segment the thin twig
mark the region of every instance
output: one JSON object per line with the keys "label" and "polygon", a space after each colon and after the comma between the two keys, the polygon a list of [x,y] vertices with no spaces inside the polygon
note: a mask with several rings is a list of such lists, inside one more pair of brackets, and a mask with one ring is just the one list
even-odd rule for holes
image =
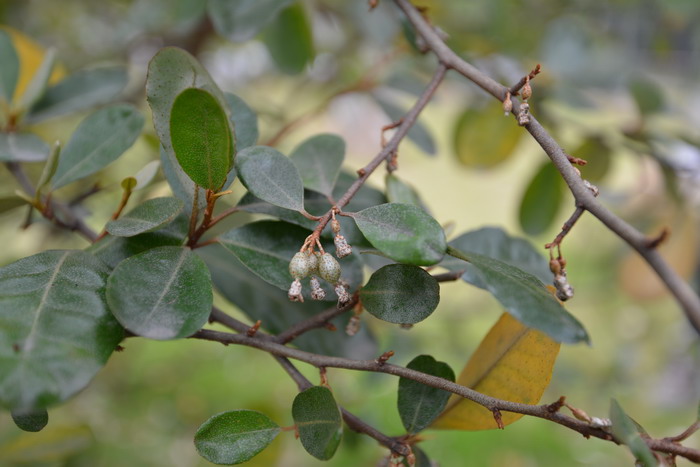
{"label": "thin twig", "polygon": [[[692,289],[667,263],[655,249],[649,248],[647,237],[599,203],[570,163],[566,153],[533,116],[525,127],[550,158],[563,177],[575,199],[575,203],[595,216],[614,233],[625,241],[641,255],[656,272],[660,279],[664,282],[683,310],[693,327],[700,333],[700,298]],[[499,100],[503,101],[509,89],[503,86],[464,60],[448,47],[434,29],[408,0],[394,0],[416,30],[440,61],[456,71]],[[517,115],[519,111],[519,105],[514,98],[513,112]]]}

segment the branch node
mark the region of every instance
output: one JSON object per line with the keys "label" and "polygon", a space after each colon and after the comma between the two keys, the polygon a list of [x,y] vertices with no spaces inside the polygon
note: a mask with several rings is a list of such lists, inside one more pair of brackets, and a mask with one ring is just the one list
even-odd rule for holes
{"label": "branch node", "polygon": [[497,425],[498,429],[504,430],[505,426],[502,419],[502,415],[499,409],[497,408],[492,408],[491,410],[495,421]]}
{"label": "branch node", "polygon": [[566,397],[564,396],[560,396],[560,398],[556,401],[552,403],[545,406],[546,410],[551,413],[555,413],[559,411],[565,404],[565,401]]}
{"label": "branch node", "polygon": [[261,325],[261,320],[257,320],[246,332],[247,337],[254,337],[259,329]]}
{"label": "branch node", "polygon": [[380,365],[380,366],[385,364],[395,353],[391,350],[385,352],[376,359],[376,363]]}
{"label": "branch node", "polygon": [[337,327],[332,323],[330,322],[326,322],[324,325],[325,328],[330,331],[337,331]]}
{"label": "branch node", "polygon": [[654,249],[656,248],[668,239],[670,235],[670,230],[668,227],[664,227],[660,233],[654,237],[648,238],[646,240],[645,245],[647,248]]}
{"label": "branch node", "polygon": [[587,161],[583,159],[569,155],[570,154],[565,153],[566,156],[569,162],[573,165],[585,166],[587,163]]}

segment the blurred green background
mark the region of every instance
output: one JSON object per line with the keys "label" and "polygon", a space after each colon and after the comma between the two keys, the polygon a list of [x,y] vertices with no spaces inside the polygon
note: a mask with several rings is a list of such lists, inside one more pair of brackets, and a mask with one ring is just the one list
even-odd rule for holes
{"label": "blurred green background", "polygon": [[[591,1],[438,0],[421,2],[457,52],[504,84],[513,83],[540,62],[544,71],[533,83],[532,111],[572,155],[591,160],[581,173],[601,188],[601,201],[635,226],[652,234],[669,225],[673,234],[663,249],[670,262],[689,280],[697,283],[698,246],[697,215],[700,191],[700,3],[695,0]],[[346,168],[351,172],[364,165],[380,148],[380,128],[389,122],[387,108],[407,109],[432,71],[436,61],[413,50],[395,5],[385,0],[371,13],[364,1],[319,0],[301,2],[313,35],[313,58],[299,73],[292,73],[266,49],[266,34],[237,44],[217,35],[205,15],[205,2],[198,0],[61,0],[0,1],[0,23],[11,26],[46,46],[56,46],[60,62],[69,70],[106,63],[127,64],[131,78],[124,97],[147,111],[143,91],[147,61],[164,45],[179,45],[198,55],[223,90],[239,94],[258,113],[262,142],[267,141],[286,123],[312,111],[314,115],[280,139],[278,148],[286,153],[308,136],[321,132],[339,133],[347,140]],[[261,410],[282,425],[292,425],[290,406],[297,388],[272,358],[255,350],[195,341],[157,342],[130,338],[87,389],[67,404],[50,411],[50,425],[37,435],[19,432],[7,413],[0,415],[0,452],[20,465],[63,466],[210,466],[198,456],[191,440],[198,426],[212,414],[239,408]],[[700,393],[700,345],[681,312],[624,244],[587,214],[563,243],[569,277],[578,294],[566,307],[586,326],[593,346],[563,346],[544,402],[566,395],[570,403],[598,417],[606,417],[611,396],[654,437],[674,436],[694,421]],[[499,226],[543,249],[573,210],[572,198],[560,187],[545,190],[532,204],[520,206],[524,194],[547,157],[509,118],[493,124],[501,108],[472,85],[452,73],[419,120],[426,131],[401,145],[397,176],[414,186],[450,237],[487,225]],[[524,418],[504,431],[466,432],[427,432],[422,448],[443,466],[631,466],[634,460],[624,447],[589,439],[543,420]],[[491,296],[462,282],[442,284],[442,303],[432,318],[407,331],[363,315],[362,325],[374,331],[380,351],[395,350],[394,363],[405,364],[418,354],[428,353],[459,371],[502,310]],[[389,435],[403,432],[396,408],[396,377],[328,370],[338,402]],[[0,265],[48,248],[84,248],[85,241],[40,222],[23,231],[24,210],[15,210],[0,216]],[[89,224],[99,230],[120,198],[119,181],[158,157],[150,119],[144,135],[125,156],[93,179],[102,189],[87,200]],[[291,433],[284,433],[247,466],[310,466],[323,464],[307,455]],[[373,440],[348,431],[330,466],[376,465],[386,453]],[[83,116],[50,120],[32,129],[46,141],[65,140]],[[12,193],[16,187],[4,167],[0,171],[0,194]],[[162,176],[142,198],[169,192]],[[89,187],[70,186],[56,195],[69,200]],[[330,98],[362,79],[364,89]],[[383,191],[383,175],[377,173],[369,182]],[[315,370],[299,365],[313,382],[319,380]],[[220,305],[245,320],[232,306],[219,299]],[[236,182],[233,199],[244,191]],[[700,448],[697,435],[687,443]],[[42,168],[27,167],[35,176]]]}

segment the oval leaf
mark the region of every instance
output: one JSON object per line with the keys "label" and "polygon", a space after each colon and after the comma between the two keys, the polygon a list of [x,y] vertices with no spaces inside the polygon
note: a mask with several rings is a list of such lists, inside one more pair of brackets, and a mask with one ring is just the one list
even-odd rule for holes
{"label": "oval leaf", "polygon": [[303,142],[291,153],[290,158],[301,175],[304,187],[331,197],[339,174],[345,153],[345,142],[341,137],[331,134],[321,134],[310,138]]}
{"label": "oval leaf", "polygon": [[292,162],[285,156],[275,149],[264,146],[254,146],[241,151],[236,158],[236,166],[240,179],[247,189],[257,197],[274,205],[293,210],[299,211],[304,209],[303,200],[304,200],[303,183],[298,171]]}
{"label": "oval leaf", "polygon": [[[397,405],[402,422],[408,433],[418,433],[428,426],[442,412],[451,394],[446,391],[428,386],[416,381],[404,378],[399,378],[398,400]],[[426,355],[420,355],[408,363],[407,368],[431,375],[454,381],[456,376],[447,363],[436,361],[432,356]]]}
{"label": "oval leaf", "polygon": [[646,443],[641,437],[637,425],[624,411],[615,399],[611,399],[610,413],[610,417],[612,424],[611,428],[613,433],[623,444],[627,445],[641,466],[646,467],[658,467],[659,464],[654,455]]}
{"label": "oval leaf", "polygon": [[437,263],[443,258],[446,247],[445,235],[440,225],[430,216],[420,208],[412,205],[396,203],[389,203],[367,208],[352,215],[358,227],[370,243],[393,259],[399,262],[417,265],[431,265]]}
{"label": "oval leaf", "polygon": [[223,465],[233,465],[248,461],[271,443],[280,431],[280,427],[265,415],[259,412],[250,410],[237,410],[218,414],[212,417],[199,427],[194,438],[194,443],[199,454],[212,463]]}
{"label": "oval leaf", "polygon": [[2,67],[0,67],[0,97],[7,103],[11,103],[19,75],[19,56],[12,42],[12,39],[6,31],[0,29],[0,63],[2,63]]}
{"label": "oval leaf", "polygon": [[522,198],[519,210],[519,220],[521,228],[529,235],[537,235],[544,232],[551,227],[559,210],[564,193],[563,181],[556,168],[552,163],[547,162],[537,171],[528,185]]}
{"label": "oval leaf", "polygon": [[115,160],[131,147],[140,134],[144,123],[144,118],[138,110],[131,105],[119,104],[98,110],[83,120],[61,152],[57,169],[52,182],[53,188],[57,189],[79,179],[83,178],[100,170]]}
{"label": "oval leaf", "polygon": [[0,133],[0,161],[5,162],[34,162],[46,160],[49,156],[50,150],[49,146],[37,136],[31,133]]}
{"label": "oval leaf", "polygon": [[110,102],[118,96],[127,84],[128,78],[126,68],[119,66],[106,67],[80,71],[66,78],[55,85],[48,88],[44,95],[31,109],[27,118],[29,122],[34,123],[48,118],[71,113],[90,108]]}
{"label": "oval leaf", "polygon": [[178,95],[171,110],[170,133],[173,150],[180,165],[186,174],[199,186],[215,191],[222,187],[233,164],[234,142],[228,117],[214,96],[207,91],[195,88],[188,88]]}
{"label": "oval leaf", "polygon": [[292,413],[299,435],[300,440],[304,448],[313,456],[321,460],[328,460],[332,458],[342,438],[342,420],[339,408],[328,388],[320,386],[316,386],[303,391],[294,398],[292,409]]}
{"label": "oval leaf", "polygon": [[48,423],[48,411],[39,409],[41,410],[31,410],[27,411],[17,410],[13,410],[11,413],[12,418],[17,427],[24,431],[31,432],[40,432]]}
{"label": "oval leaf", "polygon": [[145,251],[120,262],[109,277],[107,285],[107,298],[110,309],[120,323],[130,331],[137,335],[160,340],[180,338],[188,336],[199,330],[206,323],[211,310],[213,295],[209,272],[204,262],[187,247],[164,246]]}
{"label": "oval leaf", "polygon": [[238,151],[256,144],[259,136],[257,116],[253,110],[239,97],[231,93],[225,93],[224,95],[227,103],[231,110],[231,117],[235,131],[236,150]]}
{"label": "oval leaf", "polygon": [[295,0],[240,0],[233,2],[229,0],[208,0],[207,5],[209,16],[217,32],[234,42],[244,41],[252,38],[266,25],[273,20],[280,10],[293,2]]}
{"label": "oval leaf", "polygon": [[523,134],[522,130],[509,118],[504,117],[500,106],[490,105],[486,108],[477,109],[471,108],[464,111],[458,118],[453,131],[453,145],[455,153],[459,162],[468,167],[484,169],[493,167],[508,159],[513,152]]}
{"label": "oval leaf", "polygon": [[151,199],[144,202],[119,219],[108,222],[106,226],[107,232],[114,236],[125,237],[131,237],[139,234],[156,230],[173,221],[183,209],[183,202],[178,199],[169,197]]}
{"label": "oval leaf", "polygon": [[382,320],[399,324],[413,324],[421,321],[428,317],[436,308],[440,299],[438,282],[422,268],[400,264],[391,264],[383,267],[374,273],[368,282],[360,291],[360,296],[363,306],[374,316]]}
{"label": "oval leaf", "polygon": [[312,61],[314,56],[313,38],[310,25],[303,7],[300,3],[294,3],[280,12],[265,31],[264,39],[271,56],[279,69],[283,72],[289,74],[297,74],[304,70],[306,64]]}
{"label": "oval leaf", "polygon": [[0,361],[0,406],[19,410],[44,408],[65,400],[84,388],[106,361],[122,337],[124,332],[108,311],[105,301],[105,281],[109,272],[107,267],[90,254],[82,251],[52,250],[22,259],[0,269],[0,354],[4,356]]}
{"label": "oval leaf", "polygon": [[546,333],[558,342],[573,343],[582,341],[589,342],[587,333],[578,320],[564,309],[560,303],[544,286],[539,280],[530,274],[515,267],[495,259],[472,252],[462,252],[450,246],[447,250],[448,254],[456,258],[469,262],[478,271],[479,279],[485,287],[505,308],[507,312],[511,314],[525,325],[538,329]]}
{"label": "oval leaf", "polygon": [[[545,284],[552,283],[553,277],[547,260],[527,240],[510,236],[500,228],[494,227],[485,227],[461,235],[450,242],[450,246],[461,251],[469,251],[493,258],[518,268],[534,276]],[[457,271],[464,270],[463,280],[485,290],[487,285],[481,281],[479,271],[473,266],[451,256],[447,256],[439,265],[451,271]]]}
{"label": "oval leaf", "polygon": [[[486,395],[514,402],[529,404],[537,404],[549,383],[560,345],[544,333],[525,326],[506,312],[504,313],[482,341],[460,374],[457,383],[475,390]],[[491,411],[476,403],[458,396],[453,396],[448,403],[448,407],[431,427],[445,429],[470,430],[481,430],[498,428]],[[502,412],[504,426],[519,420],[523,415],[509,412]]]}

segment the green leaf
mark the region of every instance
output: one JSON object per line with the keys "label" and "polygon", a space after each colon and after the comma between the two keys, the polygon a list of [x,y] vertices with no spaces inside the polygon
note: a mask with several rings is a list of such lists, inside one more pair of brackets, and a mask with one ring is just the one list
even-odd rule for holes
{"label": "green leaf", "polygon": [[391,173],[387,173],[385,179],[387,200],[391,203],[399,203],[415,205],[425,210],[425,208],[418,194],[414,188]]}
{"label": "green leaf", "polygon": [[[446,391],[428,386],[416,381],[404,378],[399,378],[398,400],[397,405],[402,422],[408,433],[417,433],[429,426],[432,422],[444,409],[451,394]],[[447,363],[436,361],[431,355],[420,355],[408,363],[407,368],[431,375],[455,381],[455,374]]]}
{"label": "green leaf", "polygon": [[294,0],[240,0],[233,2],[229,0],[208,0],[207,5],[209,16],[217,32],[234,42],[241,42],[250,39],[275,18],[281,9],[294,2]]}
{"label": "green leaf", "polygon": [[210,275],[203,261],[187,247],[164,246],[151,249],[126,259],[118,264],[107,281],[107,299],[110,309],[120,323],[127,329],[137,335],[154,339],[164,340],[186,337],[196,332],[206,323],[210,313],[213,299]]}
{"label": "green leaf", "polygon": [[39,198],[43,189],[49,185],[57,170],[61,148],[60,143],[56,141],[50,151],[50,153],[42,170],[42,172],[36,186],[35,198]]}
{"label": "green leaf", "polygon": [[443,258],[446,247],[445,235],[440,225],[430,216],[420,208],[412,205],[396,203],[389,203],[367,208],[351,215],[358,227],[371,244],[386,254],[391,258],[399,262],[417,265],[431,265],[437,263]]}
{"label": "green leaf", "polygon": [[512,154],[524,132],[515,123],[512,118],[505,117],[500,106],[492,104],[485,108],[468,108],[458,118],[453,131],[453,147],[459,162],[468,167],[484,169],[493,167],[507,160]]}
{"label": "green leaf", "polygon": [[160,161],[154,160],[145,165],[132,177],[126,177],[134,180],[133,186],[131,189],[132,191],[136,191],[148,186],[155,177],[157,173],[160,166]]}
{"label": "green leaf", "polygon": [[119,237],[108,235],[97,242],[89,246],[86,250],[94,255],[112,269],[125,259],[147,250],[162,246],[181,246],[188,232],[189,222],[189,216],[182,214],[177,216],[175,220],[161,229],[153,232],[145,233],[130,237]]}
{"label": "green leaf", "polygon": [[2,67],[0,67],[0,98],[7,103],[11,102],[18,79],[19,75],[19,58],[11,38],[5,30],[0,30],[0,63],[2,63]]}
{"label": "green leaf", "polygon": [[611,399],[610,414],[610,418],[612,422],[612,432],[623,444],[627,445],[632,453],[640,464],[645,467],[658,467],[659,464],[650,449],[641,437],[636,424],[624,411],[615,399]]}
{"label": "green leaf", "polygon": [[635,79],[629,83],[629,90],[638,108],[641,115],[644,116],[662,111],[665,106],[665,100],[661,88],[654,82],[646,78],[640,78],[635,74]]}
{"label": "green leaf", "polygon": [[249,410],[237,410],[220,413],[210,418],[198,428],[194,438],[195,447],[200,455],[212,463],[223,465],[231,465],[243,463],[256,455],[271,443],[281,430],[279,426],[268,417],[260,412]]}
{"label": "green leaf", "polygon": [[19,101],[18,108],[27,112],[45,93],[48,85],[48,81],[52,73],[55,64],[56,52],[55,48],[48,48],[44,54],[42,63],[32,77]]}
{"label": "green leaf", "polygon": [[591,137],[587,139],[571,154],[587,161],[586,165],[580,168],[583,178],[591,182],[595,183],[601,180],[607,173],[611,164],[611,148],[605,141],[598,137]]}
{"label": "green leaf", "polygon": [[64,79],[57,84],[48,88],[42,98],[31,108],[27,118],[28,122],[33,123],[50,118],[91,108],[108,103],[118,97],[126,85],[128,78],[126,69],[121,66],[112,66],[79,71]]}
{"label": "green leaf", "polygon": [[[234,256],[230,254],[220,245],[212,245],[195,250],[205,261],[210,269],[213,283],[224,298],[233,304],[253,322],[261,319],[263,328],[271,333],[276,334],[331,307],[336,307],[335,303],[313,301],[308,300],[303,303],[290,302],[287,296],[287,290],[283,290],[264,281],[254,274]],[[349,336],[342,332],[329,332],[324,328],[312,330],[296,338],[293,343],[301,349],[314,353],[360,359],[367,359],[376,356],[377,349],[376,342],[364,325],[355,336]],[[341,316],[331,321],[339,330],[347,324],[347,317]],[[357,270],[361,277],[361,262],[357,261]],[[331,300],[334,292],[328,291],[326,296]],[[347,262],[343,259],[343,270],[347,269]]]}
{"label": "green leaf", "polygon": [[31,432],[40,432],[48,423],[48,411],[41,409],[37,410],[13,410],[11,414],[13,420],[17,427],[24,431]]}
{"label": "green leaf", "polygon": [[[416,144],[421,149],[429,155],[433,155],[436,153],[435,142],[425,126],[418,119],[409,130],[407,134],[408,138]],[[404,117],[407,112],[390,101],[373,92],[372,96],[387,115],[393,122],[398,121]]]}
{"label": "green leaf", "polygon": [[199,186],[215,191],[222,187],[232,166],[235,145],[229,120],[224,110],[214,96],[208,92],[197,88],[189,88],[180,93],[175,100],[171,109],[170,132],[172,147],[180,166],[189,177]]}
{"label": "green leaf", "polygon": [[9,465],[38,466],[36,467],[56,466],[56,460],[65,460],[89,448],[94,442],[94,438],[89,428],[82,426],[60,426],[58,427],[50,427],[38,433],[23,433],[0,445],[0,458]]}
{"label": "green leaf", "polygon": [[122,237],[131,237],[140,234],[157,230],[174,220],[183,209],[183,202],[177,198],[167,197],[149,199],[136,207],[128,213],[117,220],[109,221],[106,226],[107,232],[112,235]]}
{"label": "green leaf", "polygon": [[206,195],[205,190],[197,186],[183,170],[172,152],[167,152],[161,145],[160,152],[160,160],[164,175],[174,195],[185,203],[185,210],[188,214],[191,213],[195,190],[197,190],[198,209],[202,209],[206,204]]}
{"label": "green leaf", "polygon": [[340,443],[342,436],[342,420],[339,408],[331,392],[327,387],[316,386],[303,391],[294,398],[292,409],[292,414],[299,434],[299,438],[304,448],[313,456],[321,460],[328,460],[332,458]]}
{"label": "green leaf", "polygon": [[402,324],[414,324],[427,318],[436,308],[439,302],[439,284],[431,275],[421,268],[415,266],[400,264],[392,264],[383,267],[374,273],[366,284],[360,291],[360,298],[366,310],[379,319],[393,323]]}
{"label": "green leaf", "polygon": [[84,119],[75,131],[62,151],[52,186],[57,189],[92,174],[100,170],[114,161],[133,145],[142,130],[144,122],[144,117],[137,109],[130,105],[118,104],[100,109]]}
{"label": "green leaf", "polygon": [[240,179],[247,189],[257,197],[274,205],[298,211],[303,210],[304,206],[304,199],[303,184],[298,171],[292,162],[285,156],[273,148],[264,146],[256,146],[247,148],[239,153],[236,159],[236,166]]}
{"label": "green leaf", "polygon": [[274,62],[281,71],[288,74],[297,74],[303,71],[307,63],[311,62],[314,57],[314,51],[312,31],[303,6],[297,2],[280,11],[280,12],[266,29],[263,35],[267,47]]}
{"label": "green leaf", "polygon": [[504,306],[505,310],[526,326],[541,330],[558,342],[569,343],[574,343],[582,341],[589,342],[589,338],[585,330],[577,319],[566,311],[559,302],[544,286],[537,278],[528,273],[501,261],[475,253],[458,250],[448,245],[447,254],[470,263],[478,272],[480,281],[491,294]]}
{"label": "green leaf", "polygon": [[316,191],[328,196],[332,195],[344,158],[345,150],[345,142],[341,137],[331,134],[319,134],[304,141],[291,153],[290,158],[299,171],[305,188]]}
{"label": "green leaf", "polygon": [[46,143],[33,133],[12,133],[0,133],[0,161],[5,162],[36,162],[46,160],[50,152],[50,148]]}
{"label": "green leaf", "polygon": [[[500,228],[494,227],[485,227],[461,235],[450,242],[450,246],[460,251],[468,251],[480,254],[498,260],[527,272],[546,284],[552,282],[553,278],[548,262],[545,257],[536,250],[527,240],[510,236]],[[472,265],[447,255],[440,265],[451,271],[457,271],[464,270],[463,280],[485,290],[487,286],[481,279],[480,272]]]}
{"label": "green leaf", "polygon": [[[232,253],[248,268],[254,273],[267,282],[283,290],[287,291],[293,279],[288,270],[289,263],[295,253],[299,251],[310,231],[284,222],[266,221],[258,221],[229,231],[219,237],[219,241],[226,249]],[[353,290],[362,283],[362,266],[357,253],[341,260],[342,276]],[[329,300],[333,300],[334,295],[333,288],[323,282],[323,286]],[[334,253],[334,248],[328,248],[329,253]]]}
{"label": "green leaf", "polygon": [[53,250],[43,252],[20,260],[0,269],[0,355],[4,355],[0,362],[0,405],[17,410],[40,409],[64,401],[85,387],[107,360],[123,335],[122,329],[107,310],[104,294],[108,269],[92,255],[83,251]]}
{"label": "green leaf", "polygon": [[522,198],[519,210],[519,220],[521,228],[529,235],[539,235],[551,227],[558,213],[564,194],[563,180],[552,163],[547,162],[537,171],[528,185]]}
{"label": "green leaf", "polygon": [[225,93],[224,95],[227,103],[231,110],[231,117],[235,131],[236,150],[238,151],[256,144],[259,136],[257,116],[253,110],[239,97],[231,93]]}
{"label": "green leaf", "polygon": [[0,196],[0,214],[7,212],[16,208],[28,204],[24,199],[17,196]]}

